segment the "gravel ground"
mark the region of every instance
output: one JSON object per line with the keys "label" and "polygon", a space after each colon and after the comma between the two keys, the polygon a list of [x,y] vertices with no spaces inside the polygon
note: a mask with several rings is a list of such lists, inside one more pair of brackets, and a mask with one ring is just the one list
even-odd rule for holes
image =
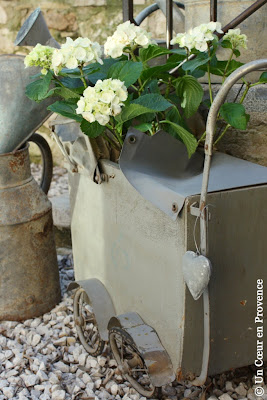
{"label": "gravel ground", "polygon": [[[56,165],[53,169],[53,177],[50,188],[48,193],[48,197],[50,198],[56,196],[68,193],[68,181],[67,170],[64,168],[57,166]],[[41,169],[40,165],[31,163],[31,168],[32,174],[38,183],[39,183],[41,174]]]}
{"label": "gravel ground", "polygon": [[[0,325],[0,400],[12,399],[17,400],[61,400],[65,399],[78,400],[103,400],[107,399],[124,400],[145,400],[145,398],[138,394],[120,374],[115,361],[111,358],[108,346],[106,346],[102,356],[94,357],[88,355],[78,340],[73,321],[72,293],[66,293],[66,287],[74,278],[72,254],[70,250],[59,249],[58,259],[62,296],[62,302],[48,313],[38,318],[27,320],[22,323],[18,322],[2,321]],[[255,371],[253,366],[228,372],[208,379],[206,385],[202,388],[193,387],[188,381],[181,384],[176,382],[163,388],[163,398],[172,400],[176,399],[223,400],[267,399],[267,387],[263,397],[256,397],[254,393],[253,378]],[[68,187],[66,173],[64,169],[56,167],[52,186],[49,193],[50,197],[66,192]],[[34,174],[38,174],[37,168]]]}

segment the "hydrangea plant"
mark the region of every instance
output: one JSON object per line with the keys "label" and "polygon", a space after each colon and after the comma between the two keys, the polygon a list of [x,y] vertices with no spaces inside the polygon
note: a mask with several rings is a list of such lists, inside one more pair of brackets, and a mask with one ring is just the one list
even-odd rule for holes
{"label": "hydrangea plant", "polygon": [[[221,76],[222,82],[236,69],[243,64],[235,59],[240,56],[239,48],[246,48],[247,38],[239,29],[229,30],[220,41],[216,33],[223,33],[220,22],[204,23],[186,33],[180,33],[171,41],[175,48],[169,49],[158,46],[149,33],[128,21],[118,26],[112,37],[108,37],[104,47],[104,58],[99,44],[87,38],[67,39],[60,49],[56,49],[38,44],[25,59],[25,67],[38,66],[42,68],[36,80],[27,85],[26,93],[29,98],[38,102],[52,96],[59,98],[48,109],[78,122],[83,132],[92,138],[102,135],[112,146],[120,150],[128,129],[132,125],[149,135],[153,135],[161,128],[185,144],[189,157],[195,152],[199,144],[205,140],[205,131],[200,138],[195,137],[188,126],[188,119],[196,113],[203,100],[204,91],[197,79],[207,74],[209,85],[209,101],[205,101],[205,106],[209,108],[213,101],[211,86],[211,74]],[[249,119],[242,104],[249,88],[267,81],[266,71],[257,82],[252,84],[244,80],[245,89],[239,103],[223,103],[217,118],[226,122],[226,127],[217,137],[215,144],[221,139],[230,126],[245,130]],[[218,60],[216,54],[220,46],[229,49],[228,61]],[[160,65],[150,62],[161,56],[167,56],[166,62]],[[175,73],[169,72],[175,69]]]}

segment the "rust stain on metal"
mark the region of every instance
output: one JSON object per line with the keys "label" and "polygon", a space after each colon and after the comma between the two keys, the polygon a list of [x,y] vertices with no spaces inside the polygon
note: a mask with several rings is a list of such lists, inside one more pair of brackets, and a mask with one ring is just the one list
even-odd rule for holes
{"label": "rust stain on metal", "polygon": [[178,212],[178,207],[177,203],[173,203],[172,206],[172,210],[174,213]]}
{"label": "rust stain on metal", "polygon": [[14,153],[14,155],[13,159],[9,161],[9,165],[12,171],[15,173],[22,167],[24,166],[25,160],[25,153],[21,152],[16,152],[18,153]]}
{"label": "rust stain on metal", "polygon": [[182,369],[181,367],[177,369],[176,374],[176,379],[179,383],[179,381],[183,381],[184,379],[183,372],[182,374]]}

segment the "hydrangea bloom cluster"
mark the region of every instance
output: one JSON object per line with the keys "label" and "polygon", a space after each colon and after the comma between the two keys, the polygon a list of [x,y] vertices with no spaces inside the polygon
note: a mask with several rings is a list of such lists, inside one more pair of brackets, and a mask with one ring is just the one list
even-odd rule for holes
{"label": "hydrangea bloom cluster", "polygon": [[127,47],[134,49],[139,46],[146,47],[155,42],[151,38],[151,33],[147,32],[147,31],[140,27],[135,25],[129,21],[126,21],[118,26],[114,34],[108,38],[104,46],[104,51],[105,55],[115,58],[119,57],[123,54],[123,50]]}
{"label": "hydrangea bloom cluster", "polygon": [[94,87],[89,87],[84,90],[83,95],[77,103],[76,114],[82,114],[83,118],[91,123],[97,121],[101,125],[105,126],[109,121],[111,116],[116,116],[121,112],[122,106],[124,106],[123,102],[127,99],[128,93],[126,88],[123,82],[117,79],[110,79],[102,80],[98,80]]}
{"label": "hydrangea bloom cluster", "polygon": [[233,49],[237,49],[238,47],[242,47],[245,49],[247,49],[247,36],[244,34],[240,34],[240,30],[239,28],[237,29],[229,29],[229,31],[225,34],[223,38],[224,40],[228,40],[231,42],[232,46]]}
{"label": "hydrangea bloom cluster", "polygon": [[177,44],[181,47],[186,47],[190,52],[193,48],[202,52],[206,51],[208,48],[208,43],[214,39],[214,32],[223,33],[221,27],[221,23],[217,22],[208,22],[210,23],[200,25],[192,29],[186,33],[179,33],[173,40],[172,38],[171,44]]}
{"label": "hydrangea bloom cluster", "polygon": [[24,61],[25,67],[37,66],[42,67],[41,74],[46,75],[51,66],[52,56],[55,49],[51,47],[47,46],[44,46],[38,43],[29,54],[25,57]]}
{"label": "hydrangea bloom cluster", "polygon": [[91,40],[87,38],[82,38],[80,37],[74,40],[67,36],[66,43],[62,45],[60,49],[55,49],[52,59],[52,63],[51,67],[56,74],[58,74],[62,68],[74,69],[75,68],[86,63],[91,63],[98,62],[102,64],[101,56],[102,54],[100,45],[96,42],[91,42]]}

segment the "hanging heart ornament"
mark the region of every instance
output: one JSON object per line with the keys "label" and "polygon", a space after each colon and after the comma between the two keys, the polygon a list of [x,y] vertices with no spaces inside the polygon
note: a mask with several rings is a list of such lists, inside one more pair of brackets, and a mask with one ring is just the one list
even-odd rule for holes
{"label": "hanging heart ornament", "polygon": [[210,279],[212,266],[210,261],[207,257],[198,254],[192,251],[187,251],[184,255],[182,260],[183,276],[189,290],[194,300],[198,300],[201,296],[208,285]]}

